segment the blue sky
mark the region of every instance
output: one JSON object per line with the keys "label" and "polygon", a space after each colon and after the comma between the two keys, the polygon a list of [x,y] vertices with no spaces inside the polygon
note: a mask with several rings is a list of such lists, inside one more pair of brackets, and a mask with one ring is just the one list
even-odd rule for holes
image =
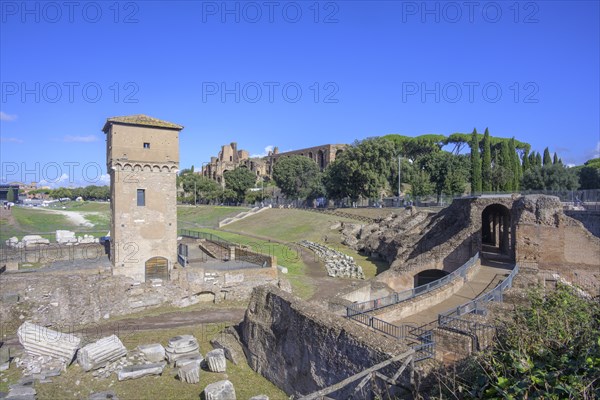
{"label": "blue sky", "polygon": [[600,138],[600,10],[598,1],[476,2],[371,1],[177,2],[144,1],[132,2],[27,2],[2,0],[0,4],[0,136],[1,178],[6,180],[45,181],[58,185],[105,183],[106,170],[103,125],[107,117],[142,113],[184,125],[180,139],[180,167],[200,166],[218,152],[221,145],[233,141],[252,154],[262,154],[268,146],[278,146],[282,151],[331,143],[351,143],[357,139],[394,133],[413,136],[428,133],[448,134],[488,128],[493,136],[512,137],[531,143],[533,149],[557,151],[566,163],[579,164],[598,155]]}

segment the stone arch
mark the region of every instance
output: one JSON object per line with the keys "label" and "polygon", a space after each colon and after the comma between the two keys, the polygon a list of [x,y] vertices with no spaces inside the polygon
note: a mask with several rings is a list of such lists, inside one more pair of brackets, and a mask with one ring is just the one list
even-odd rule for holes
{"label": "stone arch", "polygon": [[138,172],[142,170],[142,165],[140,164],[135,164],[133,168],[134,173],[135,172]]}
{"label": "stone arch", "polygon": [[160,166],[156,165],[154,165],[153,168],[153,172],[160,172]]}
{"label": "stone arch", "polygon": [[164,257],[156,256],[149,259],[145,262],[145,281],[147,282],[151,279],[161,279],[167,282],[168,278],[168,259]]}
{"label": "stone arch", "polygon": [[482,250],[510,256],[512,252],[512,248],[511,241],[512,237],[511,226],[511,214],[509,209],[504,205],[495,203],[487,206],[482,212],[481,216],[482,222],[481,232],[482,244]]}
{"label": "stone arch", "polygon": [[335,157],[337,158],[345,151],[342,149],[338,149],[335,154]]}
{"label": "stone arch", "polygon": [[415,288],[419,286],[425,285],[434,281],[440,279],[449,274],[449,272],[443,270],[437,269],[425,269],[414,275],[414,286]]}
{"label": "stone arch", "polygon": [[214,292],[210,291],[203,291],[201,292],[200,292],[195,295],[196,299],[200,302],[215,302],[216,296]]}
{"label": "stone arch", "polygon": [[161,172],[166,172],[166,173],[170,172],[169,167],[165,166],[164,165],[161,169]]}
{"label": "stone arch", "polygon": [[151,172],[152,170],[152,166],[148,164],[145,164],[143,167],[143,171],[146,172]]}
{"label": "stone arch", "polygon": [[128,163],[127,163],[123,165],[123,171],[132,171],[133,169],[132,165]]}
{"label": "stone arch", "polygon": [[311,150],[308,154],[308,156],[312,161],[314,158],[314,156],[312,151]]}
{"label": "stone arch", "polygon": [[317,155],[317,163],[320,169],[323,170],[325,167],[325,157],[324,153],[322,149],[319,149]]}
{"label": "stone arch", "polygon": [[178,171],[178,167],[177,166],[174,166],[170,167],[170,172],[175,173],[179,172]]}

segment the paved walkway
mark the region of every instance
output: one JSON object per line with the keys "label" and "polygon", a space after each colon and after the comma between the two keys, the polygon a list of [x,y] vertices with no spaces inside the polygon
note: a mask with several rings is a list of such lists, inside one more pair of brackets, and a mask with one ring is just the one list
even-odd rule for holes
{"label": "paved walkway", "polygon": [[509,275],[513,265],[505,262],[482,259],[482,264],[478,272],[474,275],[472,279],[465,283],[461,289],[449,298],[429,308],[418,313],[400,320],[387,321],[396,325],[405,324],[413,324],[421,326],[437,319],[439,313],[449,310],[465,303],[493,289]]}

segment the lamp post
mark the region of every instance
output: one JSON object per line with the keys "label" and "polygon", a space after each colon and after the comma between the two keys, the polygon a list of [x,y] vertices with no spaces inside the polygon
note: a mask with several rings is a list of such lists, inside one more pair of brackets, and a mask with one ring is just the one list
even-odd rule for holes
{"label": "lamp post", "polygon": [[398,199],[398,206],[400,206],[401,188],[401,156],[399,153],[398,158]]}

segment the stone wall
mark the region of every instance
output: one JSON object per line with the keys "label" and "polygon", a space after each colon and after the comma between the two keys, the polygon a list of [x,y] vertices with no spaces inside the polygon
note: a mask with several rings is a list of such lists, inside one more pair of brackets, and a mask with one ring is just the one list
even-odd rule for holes
{"label": "stone wall", "polygon": [[109,270],[102,272],[91,270],[87,274],[70,271],[15,273],[6,272],[0,275],[0,324],[18,325],[25,319],[44,326],[79,326],[120,315],[125,315],[135,312],[164,305],[183,307],[204,301],[247,300],[254,287],[270,282],[287,288],[287,283],[279,281],[276,268],[264,268],[211,272],[199,268],[173,269],[172,280],[165,282],[143,283],[135,282],[132,278],[112,276]]}
{"label": "stone wall", "polygon": [[595,236],[600,238],[600,211],[584,211],[568,210],[564,212],[566,215],[579,221],[583,224],[583,226]]}
{"label": "stone wall", "polygon": [[[241,338],[250,366],[264,376],[289,395],[299,396],[308,394],[337,383],[378,363],[386,360],[407,350],[400,342],[372,332],[367,328],[353,322],[324,311],[272,286],[263,286],[254,289],[244,320],[239,327]],[[330,395],[333,399],[348,399],[358,381]],[[398,366],[382,371],[390,377]]]}

